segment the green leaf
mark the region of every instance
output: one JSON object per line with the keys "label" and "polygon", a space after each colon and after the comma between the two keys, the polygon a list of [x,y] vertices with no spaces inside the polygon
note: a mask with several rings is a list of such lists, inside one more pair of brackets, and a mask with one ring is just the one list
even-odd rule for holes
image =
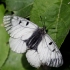
{"label": "green leaf", "polygon": [[2,68],[2,70],[35,70],[35,68],[31,67],[28,63],[26,59],[25,55],[24,53],[22,58],[22,54],[18,54],[14,52],[10,51],[12,52],[9,52],[10,54],[8,59],[6,63]]}
{"label": "green leaf", "polygon": [[23,8],[17,11],[14,11],[15,15],[23,17],[28,17],[33,6],[31,5],[28,6],[23,9]]}
{"label": "green leaf", "polygon": [[13,52],[9,52],[10,55],[9,56],[5,64],[2,68],[2,70],[24,70],[24,69],[21,64],[21,57],[22,55],[17,54]]}
{"label": "green leaf", "polygon": [[0,0],[0,3],[3,4],[4,4],[5,0]]}
{"label": "green leaf", "polygon": [[0,5],[0,24],[4,23],[2,21],[4,14],[5,10],[3,5]]}
{"label": "green leaf", "polygon": [[5,10],[3,5],[0,5],[0,69],[3,64],[3,62],[4,64],[7,57],[9,48],[7,43],[8,41],[8,36],[4,28],[3,24],[2,20],[3,22],[3,18]]}
{"label": "green leaf", "polygon": [[[70,7],[69,0],[52,0],[54,1],[48,0],[35,0],[31,14],[30,19],[31,17],[31,21],[32,21],[40,26],[42,26],[42,22],[44,23],[45,21],[45,24],[48,30],[48,33],[56,43],[59,48],[60,48],[60,47],[68,33],[70,28],[70,15],[69,17],[70,13]],[[42,19],[41,21],[40,15],[42,18]]]}
{"label": "green leaf", "polygon": [[25,17],[29,15],[32,8],[33,2],[35,0],[6,0],[6,2],[7,10],[15,12],[14,13],[14,14]]}

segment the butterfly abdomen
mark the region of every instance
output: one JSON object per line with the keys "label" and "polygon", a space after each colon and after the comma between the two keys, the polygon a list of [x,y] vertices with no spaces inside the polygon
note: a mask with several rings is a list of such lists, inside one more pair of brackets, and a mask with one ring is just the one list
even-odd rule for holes
{"label": "butterfly abdomen", "polygon": [[38,28],[36,31],[35,30],[31,37],[27,40],[26,45],[27,45],[29,49],[37,50],[37,46],[38,46],[42,39],[43,34],[44,34],[43,30]]}

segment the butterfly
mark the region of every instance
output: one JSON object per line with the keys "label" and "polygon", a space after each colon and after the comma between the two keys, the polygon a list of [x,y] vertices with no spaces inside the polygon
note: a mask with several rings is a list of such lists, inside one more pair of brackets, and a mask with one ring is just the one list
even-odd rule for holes
{"label": "butterfly", "polygon": [[46,65],[52,67],[58,67],[62,65],[63,64],[63,60],[62,55],[58,48],[57,49],[57,45],[56,44],[46,32],[46,28],[45,26],[41,27],[38,26],[32,22],[26,19],[22,18],[18,16],[11,15],[8,15],[4,16],[3,20],[5,28],[6,28],[6,30],[10,36],[9,42],[11,50],[12,50],[17,53],[25,53],[26,51],[26,56],[27,60],[30,64],[31,65],[34,67],[38,68],[39,67],[42,65]]}

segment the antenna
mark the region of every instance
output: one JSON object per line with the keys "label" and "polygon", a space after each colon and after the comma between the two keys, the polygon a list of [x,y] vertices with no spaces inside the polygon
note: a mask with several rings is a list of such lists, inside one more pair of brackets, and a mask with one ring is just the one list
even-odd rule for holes
{"label": "antenna", "polygon": [[43,27],[45,26],[45,21],[43,22],[41,15],[40,17]]}

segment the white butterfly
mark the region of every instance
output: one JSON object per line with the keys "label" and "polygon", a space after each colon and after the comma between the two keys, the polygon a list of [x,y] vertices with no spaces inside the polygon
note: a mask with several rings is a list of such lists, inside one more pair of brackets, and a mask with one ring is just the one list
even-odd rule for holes
{"label": "white butterfly", "polygon": [[16,16],[8,15],[3,17],[5,18],[3,19],[6,30],[6,32],[7,30],[9,35],[10,33],[10,40],[9,38],[10,47],[12,50],[18,53],[22,53],[26,52],[26,57],[28,61],[32,66],[37,68],[41,66],[41,65],[45,65],[53,67],[58,67],[62,65],[63,63],[62,55],[61,54],[58,48],[57,47],[57,46],[54,42],[50,37],[47,33],[46,35],[45,27],[41,27],[43,28],[37,26],[37,25],[31,22],[30,21],[23,18]]}

